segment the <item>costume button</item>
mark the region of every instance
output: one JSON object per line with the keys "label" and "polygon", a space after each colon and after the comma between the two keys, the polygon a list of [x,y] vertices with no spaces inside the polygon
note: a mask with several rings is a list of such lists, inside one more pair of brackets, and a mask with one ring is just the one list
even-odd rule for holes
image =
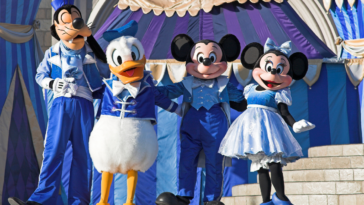
{"label": "costume button", "polygon": [[134,115],[138,114],[137,113],[137,110],[134,109],[134,111],[133,109],[131,113]]}
{"label": "costume button", "polygon": [[136,100],[132,100],[131,102],[132,104],[130,105],[136,105],[137,103],[137,101]]}
{"label": "costume button", "polygon": [[116,110],[116,108],[114,106],[111,110],[111,112],[115,112]]}

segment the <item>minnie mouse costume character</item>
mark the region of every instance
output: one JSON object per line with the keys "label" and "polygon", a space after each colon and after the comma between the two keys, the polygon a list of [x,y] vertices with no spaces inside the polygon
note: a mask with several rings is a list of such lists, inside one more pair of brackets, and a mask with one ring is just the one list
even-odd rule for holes
{"label": "minnie mouse costume character", "polygon": [[242,92],[229,82],[228,76],[221,76],[227,70],[227,61],[233,61],[239,56],[240,50],[240,44],[237,38],[233,35],[229,34],[223,37],[219,43],[209,40],[203,40],[196,43],[188,36],[184,34],[179,34],[173,40],[171,46],[172,56],[179,61],[186,61],[186,67],[187,71],[191,76],[185,77],[182,82],[163,87],[156,88],[171,99],[176,98],[183,95],[183,101],[182,108],[184,116],[182,120],[180,131],[181,137],[181,149],[179,171],[179,186],[178,197],[168,192],[163,193],[157,198],[156,203],[160,205],[184,205],[189,204],[194,195],[194,190],[196,182],[198,161],[200,152],[204,150],[205,156],[206,178],[205,195],[203,200],[205,204],[212,205],[223,205],[220,201],[222,189],[223,173],[223,156],[218,153],[218,149],[221,141],[228,129],[230,117],[230,110],[229,101],[233,101],[241,104],[243,100]]}
{"label": "minnie mouse costume character", "polygon": [[138,176],[138,171],[146,172],[154,163],[158,153],[158,140],[153,125],[156,125],[155,108],[155,104],[170,112],[180,112],[180,106],[166,97],[155,88],[153,82],[153,78],[149,71],[144,71],[146,60],[144,53],[144,49],[140,41],[134,37],[138,29],[138,23],[133,20],[124,26],[114,30],[106,31],[103,35],[104,39],[111,43],[107,47],[106,55],[112,75],[110,79],[104,79],[103,97],[101,105],[101,116],[91,133],[89,145],[90,149],[90,154],[96,169],[102,173],[101,193],[100,202],[96,205],[108,205],[108,199],[114,173],[118,173],[127,174],[127,197],[125,205],[135,205],[133,202]]}
{"label": "minnie mouse costume character", "polygon": [[50,109],[48,125],[44,145],[45,146],[43,163],[41,168],[38,187],[28,200],[24,202],[14,197],[7,199],[11,205],[54,205],[57,201],[61,181],[63,160],[68,141],[72,142],[73,150],[73,156],[70,174],[68,200],[68,205],[85,205],[90,203],[90,192],[92,181],[92,163],[90,158],[88,145],[89,137],[93,127],[94,119],[94,115],[93,100],[95,95],[102,87],[102,77],[109,78],[110,72],[106,60],[106,56],[98,44],[93,37],[90,28],[86,25],[78,8],[73,5],[74,0],[54,0],[51,4],[55,10],[54,17],[54,23],[51,27],[51,33],[53,37],[60,41],[46,51],[44,59],[37,68],[36,81],[43,88],[52,91],[54,95],[54,100]]}
{"label": "minnie mouse costume character", "polygon": [[[246,46],[241,55],[241,61],[244,67],[248,69],[253,69],[253,78],[259,84],[249,84],[244,89],[244,95],[248,103],[247,110],[240,115],[234,122],[229,129],[220,146],[219,153],[226,156],[252,160],[251,171],[258,171],[260,187],[263,200],[262,205],[291,205],[291,203],[285,195],[284,188],[284,181],[281,167],[297,160],[303,155],[301,147],[291,133],[287,125],[290,125],[296,133],[311,130],[316,126],[305,120],[296,122],[289,112],[288,107],[292,102],[289,86],[293,79],[298,80],[304,77],[308,69],[308,61],[306,56],[302,53],[295,53],[289,56],[291,49],[290,42],[286,42],[280,47],[276,46],[272,40],[268,38],[263,51],[263,47],[258,43],[252,43]],[[272,201],[270,198],[271,188],[271,179],[276,190]],[[271,178],[269,176],[269,169],[271,172]]]}

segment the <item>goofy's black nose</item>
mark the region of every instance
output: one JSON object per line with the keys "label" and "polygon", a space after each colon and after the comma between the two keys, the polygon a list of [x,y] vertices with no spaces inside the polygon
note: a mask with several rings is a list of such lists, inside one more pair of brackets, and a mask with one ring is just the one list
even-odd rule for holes
{"label": "goofy's black nose", "polygon": [[72,24],[75,29],[79,29],[78,30],[83,28],[85,24],[82,18],[77,18],[73,20]]}
{"label": "goofy's black nose", "polygon": [[203,65],[208,66],[212,64],[210,63],[212,63],[210,58],[204,58],[203,61]]}

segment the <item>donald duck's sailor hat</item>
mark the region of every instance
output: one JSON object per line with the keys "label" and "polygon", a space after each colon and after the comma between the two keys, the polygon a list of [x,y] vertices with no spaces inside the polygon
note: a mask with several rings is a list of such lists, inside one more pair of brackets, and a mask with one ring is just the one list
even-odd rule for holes
{"label": "donald duck's sailor hat", "polygon": [[138,30],[138,24],[135,20],[131,20],[130,22],[123,26],[119,28],[113,30],[109,30],[107,31],[103,34],[103,38],[107,41],[110,42],[115,39],[124,36],[135,36]]}

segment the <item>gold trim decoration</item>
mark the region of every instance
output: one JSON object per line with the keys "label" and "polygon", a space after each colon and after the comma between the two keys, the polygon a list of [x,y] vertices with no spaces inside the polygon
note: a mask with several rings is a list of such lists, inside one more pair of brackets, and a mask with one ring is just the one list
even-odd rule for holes
{"label": "gold trim decoration", "polygon": [[[141,8],[144,14],[146,14],[153,10],[154,14],[158,16],[165,12],[166,16],[169,17],[173,16],[175,11],[179,17],[184,17],[187,11],[192,16],[196,16],[202,8],[205,12],[210,12],[214,6],[219,6],[225,3],[229,3],[237,1],[241,4],[246,3],[247,0],[119,0],[118,5],[119,9],[123,10],[129,7],[132,11],[136,11]],[[284,0],[262,0],[263,2],[267,2],[274,1],[281,4]],[[261,0],[249,0],[249,1],[253,3],[257,3]]]}
{"label": "gold trim decoration", "polygon": [[309,59],[309,68],[306,75],[303,79],[306,83],[306,84],[310,86],[310,89],[312,85],[316,83],[319,78],[321,72],[322,64],[323,60],[321,59]]}
{"label": "gold trim decoration", "polygon": [[345,68],[348,76],[352,84],[356,87],[358,86],[363,79],[364,77],[364,69],[363,64],[364,66],[364,59],[345,59]]}
{"label": "gold trim decoration", "polygon": [[158,85],[160,83],[163,78],[165,74],[166,68],[166,63],[160,62],[153,63],[149,63],[147,62],[145,66],[145,69],[152,72],[152,75],[155,81],[155,85]]}
{"label": "gold trim decoration", "polygon": [[240,63],[233,63],[232,65],[232,69],[238,82],[244,87],[249,84],[252,79],[252,70],[251,70],[244,68],[242,64]]}
{"label": "gold trim decoration", "polygon": [[33,24],[34,25],[24,25],[16,24],[0,23],[0,37],[12,43],[23,43],[27,42],[32,39],[35,33],[35,29],[39,29],[40,27],[40,22],[36,20],[35,20]]}
{"label": "gold trim decoration", "polygon": [[186,78],[187,74],[186,67],[184,62],[179,62],[177,63],[168,63],[167,66],[168,73],[170,78],[173,83],[177,83],[182,81],[185,76]]}

